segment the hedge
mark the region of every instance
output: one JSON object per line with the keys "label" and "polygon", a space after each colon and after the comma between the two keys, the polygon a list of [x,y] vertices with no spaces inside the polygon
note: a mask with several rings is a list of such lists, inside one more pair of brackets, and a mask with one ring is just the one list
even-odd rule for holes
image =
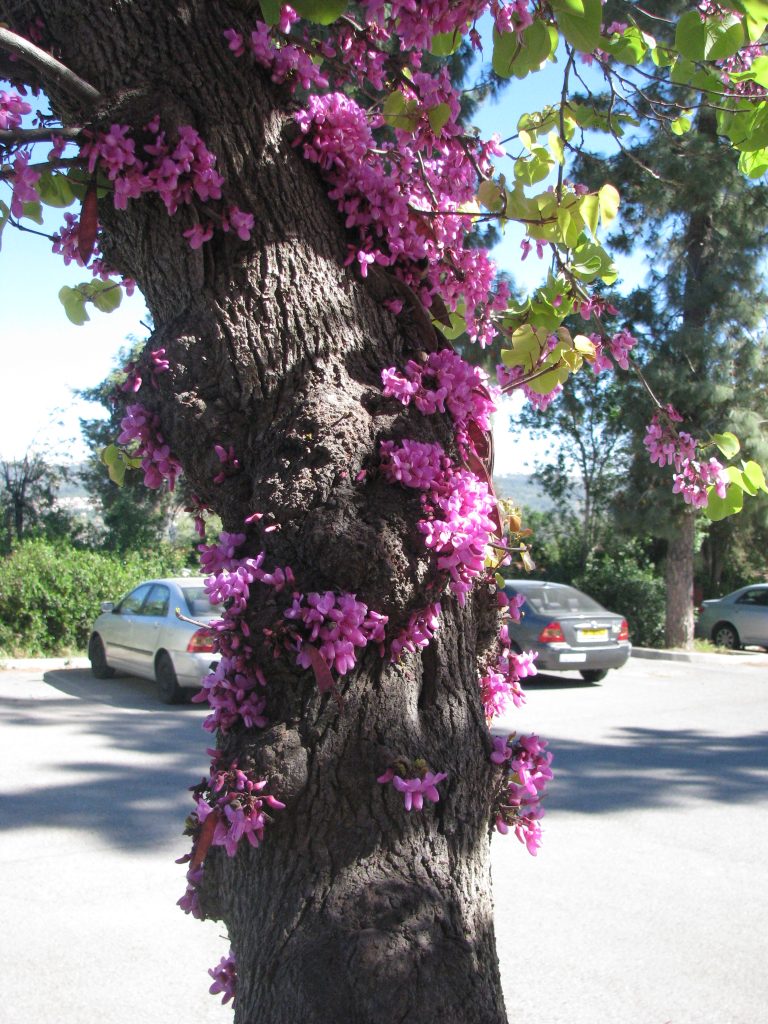
{"label": "hedge", "polygon": [[16,657],[55,655],[85,649],[92,624],[99,613],[101,601],[115,600],[142,580],[182,574],[188,553],[168,546],[152,552],[108,553],[77,549],[43,540],[30,540],[22,543],[0,563],[0,655]]}

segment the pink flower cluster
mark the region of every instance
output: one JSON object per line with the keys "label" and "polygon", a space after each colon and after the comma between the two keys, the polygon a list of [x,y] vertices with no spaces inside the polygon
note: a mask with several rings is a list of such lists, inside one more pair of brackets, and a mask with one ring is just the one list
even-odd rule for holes
{"label": "pink flower cluster", "polygon": [[[122,368],[127,375],[125,380],[120,386],[120,391],[128,393],[135,393],[139,391],[143,382],[142,371],[139,364],[131,361]],[[156,387],[156,377],[160,374],[169,370],[170,364],[166,356],[165,347],[150,352],[148,360],[151,374],[150,379],[151,384]]]}
{"label": "pink flower cluster", "polygon": [[[480,691],[487,721],[505,712],[510,701],[518,708],[525,702],[525,695],[520,685],[521,680],[536,675],[537,671],[535,664],[537,653],[531,651],[519,653],[512,652],[508,629],[505,623],[499,631],[499,652],[496,660],[479,680]],[[521,595],[517,595],[507,606],[511,617],[517,622],[520,618],[519,607]]]}
{"label": "pink flower cluster", "polygon": [[276,568],[270,573],[262,568],[265,557],[264,550],[254,558],[237,559],[235,551],[246,539],[245,534],[222,532],[216,545],[198,545],[204,570],[213,573],[203,584],[212,603],[226,606],[220,619],[209,624],[215,635],[215,645],[221,656],[215,667],[203,680],[201,691],[192,699],[197,702],[207,701],[213,711],[203,722],[205,730],[227,732],[240,722],[248,728],[263,728],[269,723],[265,715],[266,701],[263,692],[267,682],[263,671],[258,663],[249,625],[245,616],[252,585],[256,582],[273,587],[276,593],[295,582],[290,567]]}
{"label": "pink flower cluster", "polygon": [[[608,346],[610,353],[621,368],[625,370],[629,370],[629,353],[638,340],[626,329],[621,329],[612,338],[608,339]],[[603,337],[595,332],[588,336],[595,343],[596,355],[591,367],[595,375],[607,370],[613,370],[614,366],[606,351],[606,346]]]}
{"label": "pink flower cluster", "polygon": [[223,846],[228,856],[234,857],[240,842],[244,837],[252,847],[258,847],[263,840],[265,827],[272,819],[268,811],[285,809],[285,804],[273,796],[264,792],[268,781],[258,777],[250,770],[240,770],[237,761],[226,764],[218,750],[211,750],[212,760],[209,776],[192,789],[195,809],[187,820],[185,833],[193,838],[193,850],[179,859],[177,863],[192,862],[187,872],[187,889],[177,903],[183,911],[199,919],[204,917],[199,900],[199,889],[204,877],[204,861],[210,846]]}
{"label": "pink flower cluster", "polygon": [[[92,174],[98,166],[107,176],[114,186],[113,202],[117,209],[125,209],[129,200],[151,193],[159,195],[169,215],[175,214],[180,206],[192,204],[195,199],[205,203],[221,200],[224,179],[215,168],[216,158],[208,149],[197,131],[191,125],[181,125],[176,129],[177,139],[175,143],[169,142],[165,131],[160,130],[160,117],[156,117],[144,127],[151,138],[143,143],[138,151],[136,141],[129,126],[114,124],[105,132],[96,133],[80,147],[80,157],[85,158]],[[233,230],[243,241],[249,239],[254,223],[254,216],[231,204],[219,212],[219,225],[223,231]],[[212,236],[214,225],[197,223],[183,233],[192,248],[198,248]]]}
{"label": "pink flower cluster", "polygon": [[121,432],[117,439],[118,444],[129,445],[136,444],[135,457],[140,458],[146,486],[153,489],[161,487],[164,480],[168,482],[169,490],[173,490],[182,468],[180,463],[172,454],[159,429],[160,424],[159,417],[137,402],[127,407],[125,415],[121,422]]}
{"label": "pink flower cluster", "polygon": [[413,809],[419,811],[423,809],[425,798],[434,803],[439,802],[439,794],[436,786],[448,776],[444,771],[435,773],[425,770],[418,775],[411,777],[402,777],[395,772],[395,768],[390,767],[376,780],[382,784],[391,783],[394,788],[403,795],[405,810],[409,812]]}
{"label": "pink flower cluster", "polygon": [[425,544],[435,555],[438,572],[445,573],[449,579],[449,587],[463,605],[474,580],[484,572],[486,551],[497,530],[491,515],[495,508],[495,500],[487,484],[466,469],[455,467],[439,445],[403,439],[399,445],[392,441],[385,441],[380,444],[382,476],[388,481],[423,491],[423,517],[418,523],[418,528],[425,538]]}
{"label": "pink flower cluster", "polygon": [[339,92],[308,98],[307,107],[296,116],[304,137],[304,158],[318,164],[331,188],[329,194],[345,217],[346,226],[357,231],[361,244],[352,248],[348,262],[356,260],[364,277],[371,263],[388,266],[415,289],[428,307],[436,294],[453,310],[463,300],[470,335],[483,343],[491,342],[494,331],[488,318],[493,310],[504,307],[509,294],[505,287],[495,287],[495,267],[483,249],[466,248],[465,237],[472,228],[472,215],[459,212],[464,204],[472,203],[478,181],[476,167],[486,174],[491,172],[490,157],[504,154],[496,142],[472,143],[471,160],[464,147],[471,144],[451,137],[447,125],[442,128],[440,140],[435,139],[426,115],[414,129],[396,129],[398,144],[377,140],[373,131],[383,123],[378,115],[370,114],[349,97]]}
{"label": "pink flower cluster", "polygon": [[39,202],[39,196],[36,190],[35,186],[40,177],[40,173],[29,166],[30,152],[22,149],[14,158],[12,175],[13,187],[10,209],[10,214],[18,219],[23,216],[23,204],[27,202]]}
{"label": "pink flower cluster", "polygon": [[[233,54],[240,58],[248,49],[258,64],[271,70],[272,80],[277,83],[291,82],[294,89],[300,87],[307,90],[311,88],[322,89],[328,87],[329,81],[306,47],[296,45],[280,38],[290,31],[291,24],[297,20],[295,14],[289,6],[282,7],[283,19],[274,33],[266,23],[257,20],[254,30],[247,39],[234,29],[224,30],[224,35]],[[333,52],[329,46],[323,49],[326,56]]]}
{"label": "pink flower cluster", "polygon": [[225,447],[215,443],[214,450],[216,455],[222,467],[218,474],[213,477],[213,484],[222,484],[227,477],[240,471],[240,463],[235,454],[233,446]]}
{"label": "pink flower cluster", "polygon": [[[562,385],[558,383],[550,392],[543,394],[536,392],[524,381],[536,368],[525,368],[521,366],[508,367],[500,363],[496,368],[498,383],[503,392],[520,389],[537,411],[544,411],[562,391]],[[537,362],[537,366],[541,366],[558,343],[557,335],[553,334],[546,339]]]}
{"label": "pink flower cluster", "polygon": [[417,409],[424,414],[448,411],[453,419],[460,449],[465,451],[473,447],[468,431],[472,425],[484,432],[490,431],[490,418],[496,407],[493,395],[495,389],[489,390],[487,375],[481,368],[468,363],[452,350],[448,348],[429,354],[424,365],[409,359],[401,374],[393,366],[382,371],[383,393],[389,397],[395,397],[406,406],[413,402]]}
{"label": "pink flower cluster", "polygon": [[370,609],[353,594],[327,591],[323,593],[293,594],[292,604],[282,614],[296,627],[292,632],[297,664],[306,669],[313,667],[307,645],[314,647],[329,667],[342,676],[353,669],[357,660],[356,649],[363,649],[370,643],[376,643],[383,652],[387,617]]}
{"label": "pink flower cluster", "polygon": [[713,486],[720,499],[725,497],[729,480],[725,468],[715,457],[705,461],[697,458],[699,442],[687,432],[677,430],[672,424],[683,420],[669,405],[662,416],[656,412],[646,430],[644,444],[648,451],[651,462],[663,467],[668,464],[674,466],[673,493],[682,495],[685,502],[697,508],[705,507],[708,502],[708,489]]}
{"label": "pink flower cluster", "polygon": [[[284,809],[285,804],[263,791],[267,784],[265,779],[253,779],[247,774],[234,767],[226,772],[218,771],[212,780],[207,799],[198,795],[196,802],[196,817],[201,826],[210,814],[215,814],[217,818],[211,842],[213,846],[223,846],[229,858],[235,856],[240,840],[245,838],[251,846],[258,847],[263,840],[265,827],[270,819],[266,809]],[[207,801],[212,798],[213,804]]]}
{"label": "pink flower cluster", "polygon": [[232,949],[230,949],[228,955],[222,958],[216,967],[210,968],[208,972],[213,981],[209,989],[210,994],[215,995],[221,993],[223,1005],[231,1000],[234,1008],[237,986],[237,978],[236,961]]}
{"label": "pink flower cluster", "polygon": [[[78,266],[84,267],[88,266],[93,276],[105,281],[109,280],[115,276],[115,271],[106,265],[102,258],[97,238],[90,258],[87,264],[80,254],[79,247],[79,235],[80,221],[77,215],[66,212],[64,216],[64,225],[52,235],[52,252],[61,255],[66,266],[73,262]],[[131,278],[122,277],[117,284],[123,288],[127,296],[131,296],[135,290],[136,284]]]}
{"label": "pink flower cluster", "polygon": [[22,117],[31,112],[31,105],[27,102],[15,91],[0,90],[0,130],[13,130],[21,127]]}
{"label": "pink flower cluster", "polygon": [[541,843],[541,830],[539,821],[543,814],[541,803],[547,785],[553,776],[551,767],[552,754],[546,750],[547,742],[532,734],[516,739],[513,735],[506,738],[494,737],[491,761],[504,769],[505,775],[503,786],[495,811],[495,827],[502,834],[507,834],[511,827],[520,841],[526,845],[529,853],[535,856]]}
{"label": "pink flower cluster", "polygon": [[390,651],[391,662],[398,662],[404,650],[412,653],[429,645],[439,625],[439,617],[441,613],[441,606],[438,601],[412,613],[406,626],[391,642]]}

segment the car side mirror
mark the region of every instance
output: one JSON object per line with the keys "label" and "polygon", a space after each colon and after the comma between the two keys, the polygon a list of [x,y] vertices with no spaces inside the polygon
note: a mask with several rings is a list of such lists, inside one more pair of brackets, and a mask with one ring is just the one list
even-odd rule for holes
{"label": "car side mirror", "polygon": [[108,601],[101,603],[100,607],[102,612],[106,613],[107,612],[114,611],[115,607],[114,602]]}

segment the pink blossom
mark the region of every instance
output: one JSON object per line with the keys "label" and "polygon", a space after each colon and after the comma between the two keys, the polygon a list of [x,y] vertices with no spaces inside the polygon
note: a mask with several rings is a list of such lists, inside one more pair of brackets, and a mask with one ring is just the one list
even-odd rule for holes
{"label": "pink blossom", "polygon": [[197,223],[191,228],[184,231],[183,236],[188,239],[191,249],[199,249],[204,243],[212,238],[213,234],[213,225],[209,222],[205,225]]}
{"label": "pink blossom", "polygon": [[0,130],[12,130],[20,127],[23,116],[31,112],[31,105],[22,99],[17,92],[13,91],[0,90]]}
{"label": "pink blossom", "polygon": [[447,778],[447,773],[426,771],[421,775],[413,777],[404,778],[395,773],[393,769],[390,769],[376,780],[381,784],[391,783],[397,791],[403,794],[405,811],[417,810],[422,811],[425,798],[431,802],[435,803],[439,801],[439,793],[436,787],[442,781]]}
{"label": "pink blossom", "polygon": [[222,1005],[231,1001],[234,1008],[237,983],[236,961],[231,948],[227,957],[222,957],[218,965],[207,972],[213,980],[209,990],[212,995],[222,993]]}

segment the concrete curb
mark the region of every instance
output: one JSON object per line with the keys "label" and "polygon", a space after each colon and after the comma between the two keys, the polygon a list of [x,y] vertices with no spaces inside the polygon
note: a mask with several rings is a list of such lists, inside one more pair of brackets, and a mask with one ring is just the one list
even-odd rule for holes
{"label": "concrete curb", "polygon": [[91,665],[86,656],[72,656],[71,657],[35,658],[24,659],[22,658],[0,657],[0,671],[46,671],[58,669],[87,668]]}
{"label": "concrete curb", "polygon": [[725,651],[718,653],[642,648],[633,647],[631,656],[642,659],[665,660],[676,662],[701,663],[726,666],[729,659],[734,658],[738,660],[751,657],[757,665],[765,662],[768,666],[768,653],[753,650]]}

